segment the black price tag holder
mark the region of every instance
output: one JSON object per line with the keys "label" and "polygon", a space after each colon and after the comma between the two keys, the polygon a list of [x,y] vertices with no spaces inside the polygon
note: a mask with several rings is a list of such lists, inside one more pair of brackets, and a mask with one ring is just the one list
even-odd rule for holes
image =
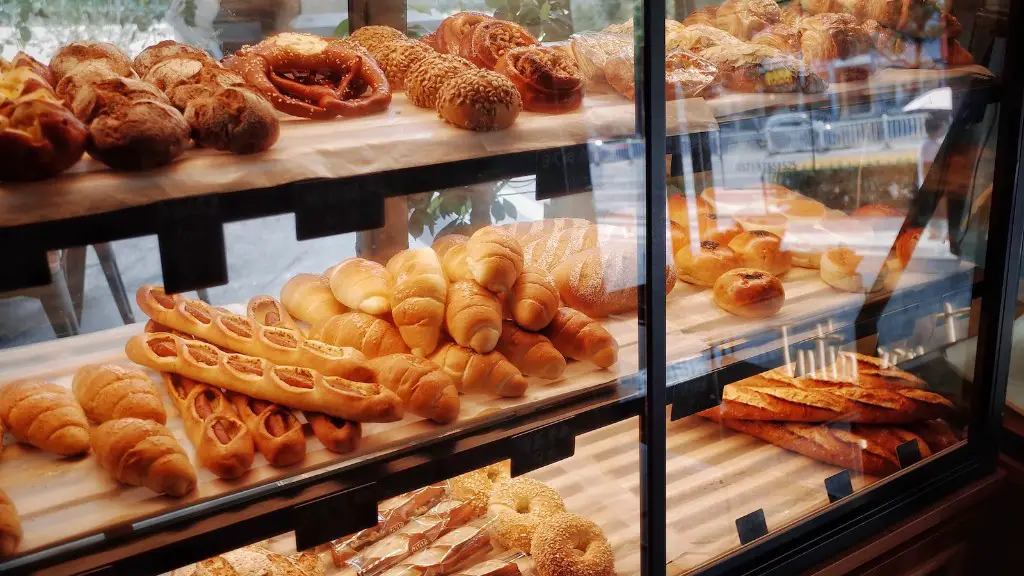
{"label": "black price tag holder", "polygon": [[535,195],[537,200],[549,199],[588,190],[592,187],[591,177],[590,152],[587,144],[579,144],[538,152],[536,164],[536,182]]}
{"label": "black price tag holder", "polygon": [[755,511],[736,519],[735,523],[740,542],[743,546],[769,534],[763,509],[759,509]]}
{"label": "black price tag holder", "polygon": [[575,435],[569,425],[563,421],[559,421],[528,432],[517,435],[512,438],[511,475],[515,477],[530,472],[572,456],[575,450]]}
{"label": "black price tag holder", "polygon": [[827,478],[824,481],[826,492],[830,503],[834,503],[846,497],[850,496],[853,492],[853,488],[850,474],[848,470],[842,470],[842,471]]}
{"label": "black price tag holder", "polygon": [[921,459],[920,447],[916,440],[911,440],[896,447],[896,451],[901,469],[906,468],[920,461]]}
{"label": "black price tag holder", "polygon": [[306,550],[346,535],[374,526],[378,523],[378,498],[373,482],[344,490],[295,507],[294,512],[294,527],[297,550]]}
{"label": "black price tag holder", "polygon": [[215,195],[190,198],[162,206],[159,213],[158,244],[164,287],[168,293],[177,293],[226,284],[228,279],[224,233],[219,198]]}

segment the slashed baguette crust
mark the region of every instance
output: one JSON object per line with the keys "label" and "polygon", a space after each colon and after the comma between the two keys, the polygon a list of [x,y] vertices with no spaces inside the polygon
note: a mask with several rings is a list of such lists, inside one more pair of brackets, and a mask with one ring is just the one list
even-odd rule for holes
{"label": "slashed baguette crust", "polygon": [[155,370],[174,373],[235,392],[298,409],[321,412],[345,419],[364,422],[388,422],[400,420],[402,416],[402,403],[394,393],[376,383],[376,375],[365,362],[361,363],[364,368],[350,373],[350,378],[325,376],[311,369],[293,366],[276,366],[264,359],[240,354],[226,353],[209,344],[185,339],[172,334],[160,333],[146,333],[133,336],[126,345],[125,352],[132,361]]}

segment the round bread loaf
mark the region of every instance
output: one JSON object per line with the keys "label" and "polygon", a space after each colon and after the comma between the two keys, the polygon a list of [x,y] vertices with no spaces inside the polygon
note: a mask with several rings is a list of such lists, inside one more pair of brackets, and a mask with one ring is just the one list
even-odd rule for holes
{"label": "round bread loaf", "polygon": [[405,90],[408,98],[414,105],[424,108],[436,109],[438,96],[445,83],[461,73],[472,69],[472,63],[456,55],[448,54],[436,54],[421,60],[410,69],[405,79]]}
{"label": "round bread loaf", "polygon": [[88,61],[102,61],[108,68],[119,76],[128,77],[136,76],[130,60],[119,48],[113,44],[105,42],[76,41],[59,48],[52,58],[49,65],[54,77],[57,82],[81,64]]}
{"label": "round bread loaf", "polygon": [[145,77],[152,68],[165,60],[176,59],[193,60],[204,63],[215,63],[214,59],[203,50],[171,40],[166,40],[148,47],[138,54],[133,62],[133,67],[140,76]]}
{"label": "round bread loaf", "polygon": [[237,154],[249,154],[263,151],[273,146],[279,136],[279,121],[272,105],[254,92],[243,87],[222,88],[211,96],[193,99],[186,107],[184,117],[197,144],[204,147],[230,151]]}
{"label": "round bread loaf", "polygon": [[168,104],[154,100],[141,100],[115,109],[96,118],[90,125],[90,136],[87,149],[90,155],[112,168],[122,170],[144,170],[168,164],[183,153],[189,142],[189,127],[180,113]]}
{"label": "round bread loaf", "polygon": [[704,241],[692,249],[687,247],[675,253],[675,262],[680,279],[691,284],[708,287],[714,286],[716,280],[727,271],[740,267],[740,259],[732,249],[727,246],[723,246],[713,241]]}
{"label": "round bread loaf", "polygon": [[785,302],[785,292],[781,281],[769,272],[747,268],[737,268],[724,273],[716,281],[713,288],[713,299],[718,306],[727,312],[747,318],[759,318],[771,316],[779,312]]}
{"label": "round bread loaf", "polygon": [[787,251],[782,249],[782,242],[780,237],[770,232],[762,230],[755,230],[741,233],[730,241],[729,246],[737,255],[740,260],[740,266],[747,268],[752,268],[766,271],[776,276],[780,276],[792,269],[792,255]]}
{"label": "round bread loaf", "polygon": [[505,129],[512,125],[522,109],[521,97],[512,82],[502,75],[492,71],[480,69],[468,70],[446,82],[438,95],[437,108],[440,117],[449,123],[461,128],[477,131],[492,131]]}

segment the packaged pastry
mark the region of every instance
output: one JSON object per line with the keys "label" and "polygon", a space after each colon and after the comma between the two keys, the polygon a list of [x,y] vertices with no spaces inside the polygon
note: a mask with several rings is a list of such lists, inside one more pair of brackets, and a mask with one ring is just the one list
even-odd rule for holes
{"label": "packaged pastry", "polygon": [[533,574],[529,557],[525,553],[515,550],[494,558],[483,561],[457,571],[451,576],[527,576]]}
{"label": "packaged pastry", "polygon": [[464,526],[458,527],[439,538],[428,546],[383,573],[383,576],[438,576],[450,574],[458,567],[484,558],[492,549],[489,527],[493,519],[488,517],[475,520]]}
{"label": "packaged pastry", "polygon": [[597,83],[607,82],[605,67],[608,59],[628,49],[632,51],[632,37],[624,34],[612,34],[597,32],[584,32],[571,35],[569,46],[581,72],[588,82]]}

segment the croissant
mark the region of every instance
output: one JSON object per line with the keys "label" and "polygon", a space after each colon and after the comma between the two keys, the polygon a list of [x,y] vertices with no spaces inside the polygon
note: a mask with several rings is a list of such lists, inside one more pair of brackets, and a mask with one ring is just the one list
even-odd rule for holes
{"label": "croissant", "polygon": [[457,281],[449,287],[449,299],[445,314],[445,326],[448,333],[457,343],[481,353],[489,352],[494,349],[500,335],[502,318],[502,306],[496,296],[474,281]]}
{"label": "croissant", "polygon": [[518,325],[528,330],[536,331],[544,328],[551,320],[557,311],[559,303],[559,295],[553,279],[547,271],[540,268],[528,266],[524,268],[505,301],[510,310],[512,317]]}
{"label": "croissant", "polygon": [[554,347],[549,339],[541,334],[522,330],[512,322],[506,320],[503,325],[503,330],[496,350],[503,355],[524,374],[549,379],[559,379],[566,368],[565,358]]}
{"label": "croissant", "polygon": [[403,250],[390,259],[386,268],[394,279],[394,288],[391,298],[392,317],[403,339],[415,355],[424,357],[435,349],[440,336],[441,326],[444,320],[445,305],[447,298],[447,283],[436,253],[429,248]]}
{"label": "croissant", "polygon": [[442,368],[453,380],[459,391],[463,393],[485,393],[503,397],[519,397],[526,393],[528,383],[519,370],[500,353],[495,351],[484,354],[478,353],[469,348],[450,342],[441,345],[429,358]]}
{"label": "croissant", "polygon": [[156,492],[179,497],[191,492],[196,484],[196,473],[183,449],[165,427],[155,422],[131,418],[107,421],[95,429],[92,438],[93,448],[102,467],[121,483],[133,486],[144,486]]}
{"label": "croissant", "polygon": [[450,376],[429,360],[409,354],[394,354],[370,360],[370,364],[377,374],[380,383],[396,393],[410,412],[442,424],[450,423],[457,418],[460,408],[458,392]]}
{"label": "croissant", "polygon": [[477,283],[495,293],[507,292],[514,283],[522,270],[524,261],[522,244],[508,230],[495,226],[488,226],[476,231],[466,243],[466,259],[469,269]]}
{"label": "croissant", "polygon": [[354,311],[327,318],[318,322],[310,329],[309,338],[333,345],[355,348],[368,358],[373,358],[398,353],[408,353],[409,351],[398,330],[386,320],[361,312]]}
{"label": "croissant", "polygon": [[473,277],[466,262],[466,244],[470,238],[460,234],[448,234],[437,239],[433,242],[432,246],[441,262],[442,268],[449,282],[454,282],[460,280],[471,280]]}
{"label": "croissant", "polygon": [[7,495],[0,489],[0,558],[12,555],[19,547],[23,535],[17,511],[13,503]]}
{"label": "croissant", "polygon": [[101,423],[108,420],[129,417],[152,420],[162,424],[166,424],[166,412],[153,384],[144,372],[136,368],[110,364],[106,365],[85,365],[75,373],[72,384],[73,392],[90,420]]}
{"label": "croissant", "polygon": [[349,258],[331,269],[325,274],[329,279],[330,288],[339,302],[349,308],[372,314],[385,314],[391,310],[391,295],[394,285],[394,281],[390,273],[381,264],[361,258]]}
{"label": "croissant", "polygon": [[17,441],[33,445],[43,450],[64,456],[82,454],[89,451],[89,431],[87,418],[69,389],[58,385],[39,380],[23,380],[10,383],[0,389],[0,418],[9,428]]}
{"label": "croissant", "polygon": [[312,274],[299,274],[289,280],[281,290],[281,301],[288,313],[302,321],[313,324],[320,320],[346,312],[347,308],[337,300],[334,294],[331,290],[329,280],[324,276]]}

